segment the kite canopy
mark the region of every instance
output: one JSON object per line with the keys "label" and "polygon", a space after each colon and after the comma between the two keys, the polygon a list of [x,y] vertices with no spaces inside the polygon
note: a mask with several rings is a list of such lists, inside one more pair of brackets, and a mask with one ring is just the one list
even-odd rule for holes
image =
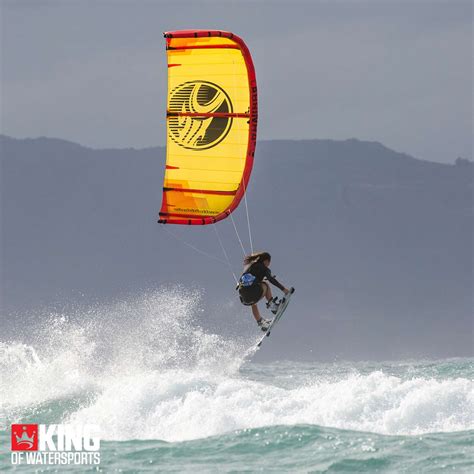
{"label": "kite canopy", "polygon": [[252,167],[256,141],[257,119],[257,89],[254,67],[249,50],[241,38],[229,32],[200,30],[165,32],[168,62],[167,128],[167,150],[160,223],[200,225],[211,224],[227,217],[238,205],[246,190]]}

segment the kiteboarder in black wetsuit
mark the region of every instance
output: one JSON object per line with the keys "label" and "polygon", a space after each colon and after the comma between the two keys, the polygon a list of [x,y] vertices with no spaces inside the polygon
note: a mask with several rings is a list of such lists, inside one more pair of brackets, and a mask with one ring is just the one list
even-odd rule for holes
{"label": "kiteboarder in black wetsuit", "polygon": [[264,295],[267,300],[266,306],[275,314],[277,312],[279,304],[276,297],[272,297],[272,294],[269,282],[278,287],[286,295],[290,291],[275,279],[272,275],[269,267],[271,262],[271,255],[267,252],[262,252],[249,255],[244,258],[244,270],[242,275],[239,280],[238,287],[241,302],[245,305],[251,306],[253,315],[263,332],[267,331],[271,321],[261,317],[257,304]]}

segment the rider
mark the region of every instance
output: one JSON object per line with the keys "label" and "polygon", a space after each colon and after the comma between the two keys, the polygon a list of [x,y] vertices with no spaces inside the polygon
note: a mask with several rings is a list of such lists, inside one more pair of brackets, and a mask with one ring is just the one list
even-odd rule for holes
{"label": "rider", "polygon": [[271,255],[267,252],[261,252],[249,255],[244,258],[244,271],[239,281],[238,288],[241,302],[245,305],[250,306],[254,317],[262,331],[267,331],[271,321],[261,317],[257,304],[264,295],[267,301],[266,307],[273,313],[276,314],[279,304],[276,297],[272,298],[272,293],[268,282],[278,287],[286,295],[290,291],[275,279],[272,275],[269,267],[271,262]]}

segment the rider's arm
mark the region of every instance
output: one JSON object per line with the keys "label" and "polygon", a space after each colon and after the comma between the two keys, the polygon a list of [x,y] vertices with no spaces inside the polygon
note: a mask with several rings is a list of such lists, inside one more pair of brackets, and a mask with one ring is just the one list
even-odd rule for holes
{"label": "rider's arm", "polygon": [[266,274],[265,276],[268,281],[277,287],[282,291],[285,292],[286,288],[272,275],[270,270],[268,267],[266,270]]}

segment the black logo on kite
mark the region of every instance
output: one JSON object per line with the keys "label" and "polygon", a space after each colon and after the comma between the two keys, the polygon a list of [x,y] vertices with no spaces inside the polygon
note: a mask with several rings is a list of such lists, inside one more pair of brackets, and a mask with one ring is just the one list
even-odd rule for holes
{"label": "black logo on kite", "polygon": [[213,116],[213,114],[224,114],[233,113],[232,104],[228,95],[223,89],[214,83],[203,81],[191,81],[179,85],[171,91],[168,111],[169,123],[169,136],[178,145],[191,150],[201,150],[214,147],[224,139],[230,130],[233,119],[227,116]]}

